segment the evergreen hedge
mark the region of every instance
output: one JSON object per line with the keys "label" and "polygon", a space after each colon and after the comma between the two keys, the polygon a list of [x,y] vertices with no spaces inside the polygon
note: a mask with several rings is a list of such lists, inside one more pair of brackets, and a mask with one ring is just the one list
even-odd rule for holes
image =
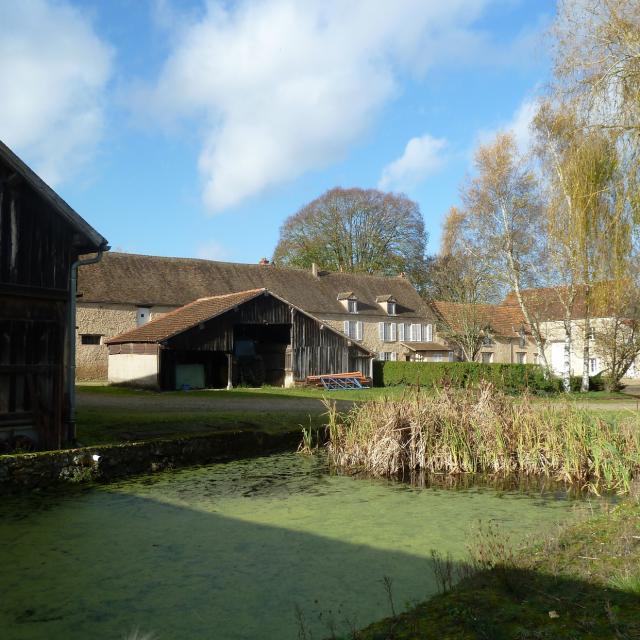
{"label": "evergreen hedge", "polygon": [[[562,381],[554,377],[545,377],[543,369],[540,365],[499,363],[489,364],[474,362],[417,362],[395,361],[374,361],[374,386],[420,385],[428,387],[448,385],[458,388],[463,388],[474,385],[481,381],[491,382],[497,388],[511,393],[522,392],[526,389],[535,392],[557,392],[562,390]],[[602,381],[598,375],[591,379],[590,389],[595,390],[603,388]],[[579,391],[581,382],[581,377],[572,377],[571,384],[572,390]]]}

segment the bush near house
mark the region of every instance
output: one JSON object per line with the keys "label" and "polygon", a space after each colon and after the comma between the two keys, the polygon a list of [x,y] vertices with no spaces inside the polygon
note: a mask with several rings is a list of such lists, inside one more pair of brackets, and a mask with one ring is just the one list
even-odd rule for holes
{"label": "bush near house", "polygon": [[[475,385],[482,381],[490,382],[498,389],[512,393],[522,392],[526,390],[534,392],[558,392],[562,390],[562,382],[557,378],[545,377],[543,369],[540,365],[498,363],[490,364],[471,362],[422,362],[376,361],[374,365],[374,386],[419,385],[429,387],[446,385],[457,388],[463,388]],[[591,380],[590,390],[600,390],[604,388],[603,382],[600,376],[593,376]],[[580,391],[581,377],[572,377],[571,383],[572,391]]]}

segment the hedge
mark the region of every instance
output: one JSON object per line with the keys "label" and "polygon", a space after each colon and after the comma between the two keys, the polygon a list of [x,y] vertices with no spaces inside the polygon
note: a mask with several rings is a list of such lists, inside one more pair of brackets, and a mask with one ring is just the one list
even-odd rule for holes
{"label": "hedge", "polygon": [[[427,387],[449,385],[460,388],[474,385],[482,380],[492,382],[496,387],[509,392],[521,392],[526,389],[533,391],[557,392],[562,390],[562,381],[555,377],[545,377],[543,369],[540,365],[499,363],[491,364],[472,362],[416,362],[394,361],[374,361],[374,386],[392,386],[413,384]],[[602,381],[598,375],[591,379],[591,390],[602,388]],[[572,390],[579,391],[581,382],[581,377],[572,377],[571,384]]]}

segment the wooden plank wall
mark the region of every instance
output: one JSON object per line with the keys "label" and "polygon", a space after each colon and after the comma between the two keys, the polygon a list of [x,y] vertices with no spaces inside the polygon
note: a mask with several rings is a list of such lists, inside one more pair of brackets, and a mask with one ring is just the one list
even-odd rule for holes
{"label": "wooden plank wall", "polygon": [[32,427],[40,434],[41,444],[50,447],[60,446],[62,438],[64,418],[63,414],[65,335],[67,327],[67,301],[70,263],[74,260],[72,231],[64,221],[41,202],[20,180],[13,177],[0,164],[0,300],[0,428]]}

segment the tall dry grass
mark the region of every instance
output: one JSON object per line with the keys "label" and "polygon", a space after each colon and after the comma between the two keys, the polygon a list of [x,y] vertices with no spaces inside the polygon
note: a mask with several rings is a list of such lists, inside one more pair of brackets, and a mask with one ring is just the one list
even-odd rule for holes
{"label": "tall dry grass", "polygon": [[473,389],[443,389],[432,395],[412,392],[399,399],[381,399],[358,405],[345,415],[328,403],[329,433],[328,450],[332,463],[339,467],[362,471],[378,476],[394,476],[407,471],[424,471],[430,473],[476,473],[541,475],[587,487],[596,492],[603,490],[627,492],[634,476],[640,476],[640,416],[631,414],[612,423],[589,411],[565,403],[533,405],[528,397],[514,399],[498,391],[488,383]]}

